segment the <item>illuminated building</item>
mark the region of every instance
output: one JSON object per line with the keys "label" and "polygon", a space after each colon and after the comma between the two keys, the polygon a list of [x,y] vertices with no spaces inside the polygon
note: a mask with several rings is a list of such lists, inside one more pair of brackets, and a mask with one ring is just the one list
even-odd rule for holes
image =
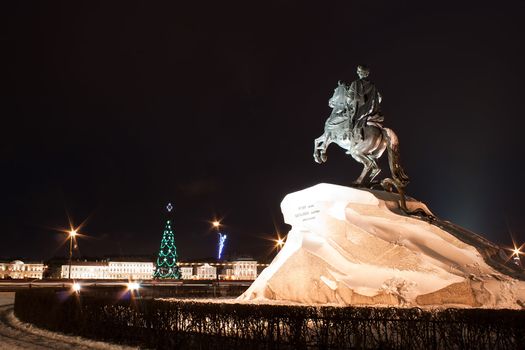
{"label": "illuminated building", "polygon": [[42,279],[46,266],[42,263],[25,263],[19,260],[14,260],[16,261],[0,263],[0,279],[4,279],[8,278],[15,279]]}
{"label": "illuminated building", "polygon": [[217,268],[207,263],[197,267],[197,279],[216,279],[217,277]]}
{"label": "illuminated building", "polygon": [[181,272],[181,279],[216,279],[218,274],[219,279],[224,280],[255,280],[258,275],[258,269],[263,268],[268,266],[268,264],[262,264],[251,258],[241,258],[226,262],[207,262],[203,261],[195,262],[179,262],[178,265]]}
{"label": "illuminated building", "polygon": [[[123,261],[102,261],[98,262],[79,261],[75,262],[72,262],[71,271],[71,279],[120,279],[143,280],[152,279],[154,271],[154,266],[153,262]],[[69,265],[62,265],[61,270],[61,278],[68,278],[69,274]]]}

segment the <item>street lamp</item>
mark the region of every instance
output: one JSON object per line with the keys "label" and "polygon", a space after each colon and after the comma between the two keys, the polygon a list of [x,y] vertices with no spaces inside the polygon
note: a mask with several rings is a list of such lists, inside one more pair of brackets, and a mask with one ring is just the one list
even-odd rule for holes
{"label": "street lamp", "polygon": [[78,293],[79,293],[81,289],[81,285],[78,283],[74,283],[72,286],[72,288],[73,292]]}
{"label": "street lamp", "polygon": [[138,290],[140,288],[140,284],[136,282],[129,282],[127,285],[127,289],[132,292]]}
{"label": "street lamp", "polygon": [[518,256],[519,256],[520,252],[521,254],[520,248],[514,247],[513,251],[512,249],[513,255]]}
{"label": "street lamp", "polygon": [[280,251],[283,247],[285,243],[285,242],[284,238],[281,238],[279,234],[277,237],[277,240],[275,240],[276,244],[275,245],[279,250]]}
{"label": "street lamp", "polygon": [[69,264],[68,275],[68,279],[71,279],[71,272],[72,258],[73,240],[77,234],[76,230],[73,229],[69,231],[69,238],[70,242],[69,249]]}
{"label": "street lamp", "polygon": [[514,244],[514,249],[512,249],[512,253],[511,256],[513,259],[513,261],[516,265],[521,266],[521,264],[520,255],[524,253],[520,250],[523,248],[523,245],[519,247],[516,246],[516,244]]}

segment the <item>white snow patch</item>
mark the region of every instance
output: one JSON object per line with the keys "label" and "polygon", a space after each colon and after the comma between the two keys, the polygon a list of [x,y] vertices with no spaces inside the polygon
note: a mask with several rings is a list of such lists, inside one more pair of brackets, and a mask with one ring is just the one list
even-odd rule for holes
{"label": "white snow patch", "polygon": [[335,290],[337,289],[337,283],[335,281],[331,280],[328,278],[324,276],[320,276],[321,281],[323,281],[330,289]]}
{"label": "white snow patch", "polygon": [[77,336],[71,336],[49,331],[21,321],[11,312],[8,316],[8,321],[10,325],[25,332],[41,336],[49,340],[48,344],[44,343],[40,345],[47,345],[52,347],[54,343],[58,341],[72,344],[81,348],[111,350],[140,349],[137,347],[132,347],[97,341]]}
{"label": "white snow patch", "polygon": [[[80,349],[121,350],[139,349],[139,348],[92,340],[77,336],[70,336],[55,332],[49,331],[21,321],[15,316],[13,311],[14,293],[0,293],[0,298],[2,305],[0,305],[0,311],[4,316],[4,323],[0,322],[0,349],[23,349],[34,348],[65,349],[69,348]],[[38,342],[38,346],[35,346],[36,342]]]}

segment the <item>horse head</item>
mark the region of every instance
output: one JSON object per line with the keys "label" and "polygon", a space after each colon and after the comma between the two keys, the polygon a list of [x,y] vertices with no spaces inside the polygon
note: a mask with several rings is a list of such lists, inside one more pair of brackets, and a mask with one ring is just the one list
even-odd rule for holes
{"label": "horse head", "polygon": [[330,105],[334,108],[340,110],[344,109],[346,106],[347,100],[347,92],[345,84],[340,81],[338,81],[338,86],[334,89],[334,93],[331,99],[330,100]]}

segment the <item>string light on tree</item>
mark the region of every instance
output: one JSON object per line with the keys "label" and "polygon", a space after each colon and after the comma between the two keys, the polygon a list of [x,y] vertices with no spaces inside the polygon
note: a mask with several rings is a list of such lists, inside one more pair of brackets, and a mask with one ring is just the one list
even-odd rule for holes
{"label": "string light on tree", "polygon": [[[172,230],[172,222],[168,219],[165,226],[156,263],[156,268],[153,277],[157,279],[179,279],[181,276],[179,268],[177,264],[177,252],[174,239],[174,234]],[[169,214],[173,209],[173,205],[169,202],[166,208]]]}

